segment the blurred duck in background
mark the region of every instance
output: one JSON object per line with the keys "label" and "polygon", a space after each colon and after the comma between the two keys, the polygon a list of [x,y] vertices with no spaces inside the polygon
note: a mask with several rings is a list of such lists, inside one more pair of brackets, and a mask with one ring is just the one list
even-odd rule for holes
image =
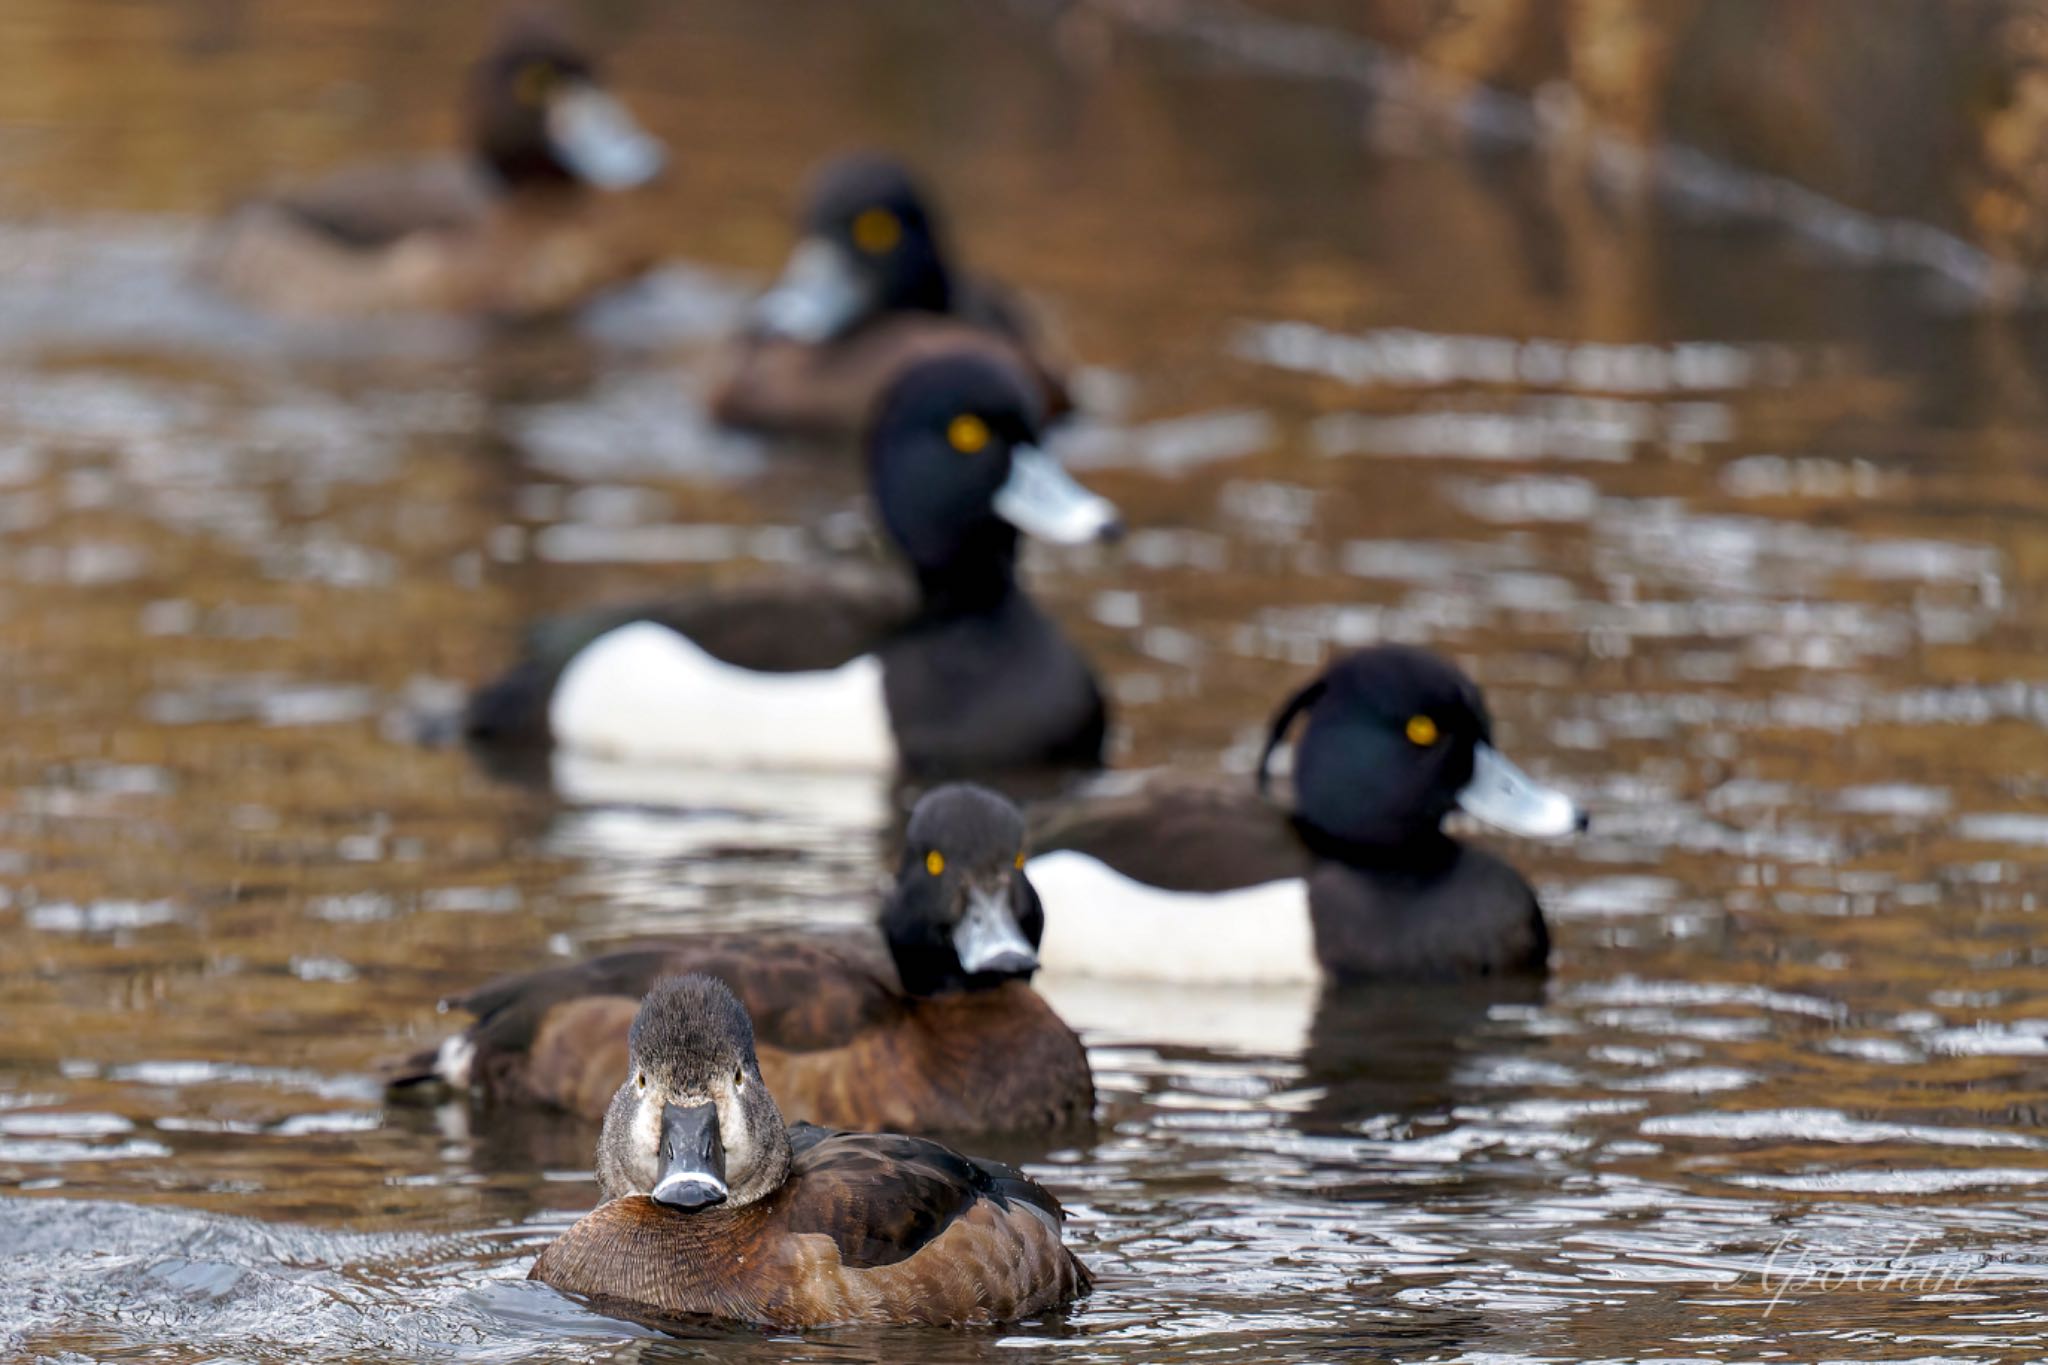
{"label": "blurred duck in background", "polygon": [[[1282,706],[1271,728],[1255,790],[1164,775],[1035,811],[1031,879],[1053,911],[1040,956],[1048,973],[1185,983],[1279,984],[1323,981],[1451,981],[1546,972],[1550,939],[1533,889],[1508,862],[1445,834],[1441,823],[1454,808],[1516,835],[1555,838],[1582,830],[1587,820],[1571,799],[1528,778],[1496,749],[1479,688],[1451,663],[1420,649],[1380,645],[1339,658]],[[1267,799],[1267,767],[1294,722],[1307,720],[1294,754],[1292,808]]]}
{"label": "blurred duck in background", "polygon": [[200,271],[219,288],[259,307],[291,316],[357,316],[407,312],[466,314],[516,321],[561,314],[643,272],[650,261],[632,245],[629,223],[606,202],[655,178],[664,163],[664,149],[600,83],[593,65],[547,14],[522,10],[508,17],[493,48],[471,75],[465,113],[470,156],[347,169],[304,189],[242,204],[218,227],[204,249]]}
{"label": "blurred duck in background", "polygon": [[1077,1037],[1030,988],[1045,918],[1024,870],[1024,820],[1013,804],[985,788],[954,784],[925,795],[911,815],[897,879],[880,907],[879,930],[707,934],[642,945],[578,963],[506,978],[450,1003],[477,1016],[471,1028],[399,1066],[391,1082],[396,1091],[449,1087],[501,1104],[534,1105],[601,1118],[627,1065],[628,1032],[642,998],[663,976],[702,972],[725,982],[747,1006],[759,1030],[761,1070],[790,1117],[844,1127],[961,1134],[1046,1132],[1070,1129],[1091,1120],[1094,1094],[1087,1057]]}
{"label": "blurred duck in background", "polygon": [[1015,361],[1030,376],[1049,421],[1071,409],[1068,392],[1017,302],[998,286],[963,274],[949,257],[945,236],[922,190],[903,166],[885,156],[861,153],[832,162],[817,178],[809,194],[797,244],[779,281],[757,302],[712,399],[714,415],[729,426],[829,437],[857,433],[888,383],[907,366],[931,355],[968,349]]}
{"label": "blurred duck in background", "polygon": [[968,351],[922,361],[901,375],[883,397],[867,438],[871,491],[882,526],[913,575],[874,583],[839,570],[563,621],[535,632],[525,662],[472,698],[465,724],[473,742],[501,749],[553,744],[591,758],[713,767],[891,771],[927,777],[1099,765],[1106,722],[1105,704],[1088,663],[1015,581],[1019,533],[1076,546],[1112,537],[1121,529],[1114,506],[1076,484],[1040,446],[1040,410],[1032,385],[1013,365]]}

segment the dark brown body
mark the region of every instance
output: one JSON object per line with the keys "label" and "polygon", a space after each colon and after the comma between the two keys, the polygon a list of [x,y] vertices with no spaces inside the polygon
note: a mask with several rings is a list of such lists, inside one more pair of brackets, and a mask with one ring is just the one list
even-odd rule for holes
{"label": "dark brown body", "polygon": [[660,977],[700,971],[726,981],[754,1018],[763,1077],[789,1118],[837,1127],[956,1134],[1049,1132],[1089,1122],[1093,1107],[1092,1079],[1081,1041],[1024,981],[927,997],[904,996],[880,939],[868,932],[834,935],[716,935],[648,946],[498,982],[457,1003],[479,1016],[466,1038],[474,1045],[471,1081],[491,1101],[559,1108],[598,1119],[627,1073],[627,1034],[640,999]]}
{"label": "dark brown body", "polygon": [[790,1134],[797,1153],[788,1179],[768,1197],[738,1210],[716,1207],[684,1214],[637,1195],[608,1201],[543,1250],[529,1277],[629,1314],[676,1318],[706,1316],[787,1329],[857,1323],[962,1326],[1005,1322],[1056,1310],[1089,1290],[1089,1274],[1061,1241],[1062,1211],[1050,1194],[1014,1170],[960,1156],[934,1143],[890,1135],[836,1134],[798,1128]]}
{"label": "dark brown body", "polygon": [[246,203],[222,222],[204,248],[200,269],[211,284],[249,304],[290,317],[358,317],[408,313],[470,315],[515,320],[555,316],[643,273],[650,263],[618,198],[567,184],[506,189],[490,185],[480,171],[456,162],[347,171],[297,194]]}
{"label": "dark brown body", "polygon": [[1016,335],[952,315],[902,311],[869,321],[845,336],[817,344],[776,337],[746,336],[735,342],[724,375],[712,395],[713,416],[730,426],[824,437],[850,436],[864,429],[882,392],[905,368],[921,360],[967,350],[985,352],[1020,367],[1035,380],[1048,419],[1072,410],[1069,394],[1050,363]]}

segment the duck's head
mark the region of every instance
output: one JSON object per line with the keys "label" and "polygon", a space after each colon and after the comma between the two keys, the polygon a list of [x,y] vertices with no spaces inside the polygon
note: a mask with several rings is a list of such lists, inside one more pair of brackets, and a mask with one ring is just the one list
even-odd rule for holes
{"label": "duck's head", "polygon": [[868,447],[873,493],[885,529],[931,588],[951,572],[994,560],[1006,577],[1019,530],[1052,543],[1073,545],[1113,538],[1123,530],[1115,506],[1077,484],[1040,445],[1040,409],[1029,382],[1015,366],[992,355],[965,349],[924,359],[906,368],[884,392],[869,426]]}
{"label": "duck's head", "polygon": [[1017,808],[1005,798],[981,786],[961,783],[939,787],[920,799],[910,818],[897,880],[883,906],[880,923],[907,994],[932,996],[950,990],[990,988],[1010,979],[1027,980],[1036,971],[1044,918],[1040,901],[1024,872],[1026,824]]}
{"label": "duck's head", "polygon": [[1445,815],[1455,807],[1508,832],[1535,837],[1558,837],[1583,829],[1588,821],[1578,806],[1562,792],[1537,784],[1493,747],[1489,717],[1478,687],[1456,667],[1427,650],[1386,644],[1345,655],[1287,701],[1275,719],[1257,774],[1263,790],[1271,757],[1298,716],[1308,717],[1293,760],[1296,818],[1321,836],[1355,847],[1396,849],[1435,835]]}
{"label": "duck's head", "polygon": [[818,174],[808,193],[799,228],[800,237],[779,280],[756,305],[755,322],[765,332],[815,344],[843,334],[874,315],[905,311],[945,312],[951,304],[952,284],[939,227],[916,182],[900,163],[883,155],[859,154],[833,161]]}
{"label": "duck's head", "polygon": [[785,1123],[760,1074],[751,1020],[745,1008],[722,982],[702,974],[662,979],[643,1000],[630,1031],[630,1071],[607,1112],[598,1150],[597,1175],[608,1199],[637,1193],[687,1213],[721,1204],[742,1208],[774,1191],[786,1179],[791,1157]]}
{"label": "duck's head", "polygon": [[604,89],[590,60],[545,13],[529,9],[509,15],[494,46],[472,73],[468,106],[470,138],[483,164],[507,187],[586,185],[602,189],[625,189],[645,183],[659,173],[666,156],[661,142],[643,130],[618,99]]}

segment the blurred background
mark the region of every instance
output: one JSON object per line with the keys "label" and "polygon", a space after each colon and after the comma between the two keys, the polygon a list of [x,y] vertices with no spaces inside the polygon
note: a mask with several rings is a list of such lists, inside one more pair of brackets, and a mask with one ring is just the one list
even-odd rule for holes
{"label": "blurred background", "polygon": [[[1098,1360],[2008,1358],[2041,1353],[2048,985],[2034,940],[2048,854],[2048,412],[2037,270],[2048,247],[2048,16],[2032,3],[1327,0],[595,0],[572,11],[616,90],[671,154],[637,211],[664,268],[566,325],[502,331],[439,318],[286,324],[213,297],[189,273],[206,225],[243,195],[358,160],[454,146],[461,80],[493,31],[491,6],[320,0],[10,0],[0,11],[0,1085],[0,1353],[55,1360],[990,1359],[1032,1344]],[[890,794],[850,778],[709,784],[680,805],[613,804],[497,780],[433,730],[539,613],[808,563],[867,539],[854,462],[718,431],[702,408],[713,349],[785,254],[805,173],[847,146],[889,147],[923,170],[968,261],[1021,287],[1084,367],[1064,457],[1134,528],[1115,549],[1027,552],[1033,590],[1094,659],[1114,700],[1116,763],[1248,771],[1273,706],[1335,648],[1398,639],[1449,653],[1487,688],[1503,750],[1591,806],[1590,836],[1506,849],[1540,887],[1558,940],[1552,981],[1517,998],[1277,993],[1178,1002],[1219,1037],[1082,1017],[1105,1107],[1093,1144],[1015,1154],[1060,1193],[1103,1288],[1070,1322],[1007,1334],[655,1341],[520,1283],[533,1251],[594,1200],[586,1129],[384,1108],[373,1068],[447,1027],[433,1002],[491,975],[655,929],[862,920],[883,867]],[[1941,1292],[1768,1293],[1772,1255],[1948,1271]]]}

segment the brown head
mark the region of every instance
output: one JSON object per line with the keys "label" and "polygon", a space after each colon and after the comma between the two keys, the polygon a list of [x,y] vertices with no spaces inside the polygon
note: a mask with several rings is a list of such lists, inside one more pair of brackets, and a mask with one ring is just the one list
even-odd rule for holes
{"label": "brown head", "polygon": [[907,994],[929,996],[955,990],[991,988],[1009,980],[1028,980],[1038,967],[1038,947],[1044,929],[1042,904],[1025,874],[1025,823],[1019,810],[1003,796],[974,784],[956,783],[934,789],[917,803],[909,823],[896,883],[883,905],[879,922]]}
{"label": "brown head", "polygon": [[724,984],[701,973],[659,981],[641,1004],[630,1033],[630,1070],[607,1112],[597,1152],[597,1176],[607,1199],[638,1193],[682,1212],[722,1205],[741,1209],[780,1188],[788,1174],[792,1154],[783,1118],[761,1077],[751,1020],[745,1008]]}
{"label": "brown head", "polygon": [[469,134],[474,152],[490,172],[508,188],[544,186],[625,189],[647,182],[660,170],[666,155],[661,143],[643,130],[618,100],[603,88],[593,63],[552,17],[539,10],[520,10],[508,16],[493,47],[472,72],[467,107]]}

